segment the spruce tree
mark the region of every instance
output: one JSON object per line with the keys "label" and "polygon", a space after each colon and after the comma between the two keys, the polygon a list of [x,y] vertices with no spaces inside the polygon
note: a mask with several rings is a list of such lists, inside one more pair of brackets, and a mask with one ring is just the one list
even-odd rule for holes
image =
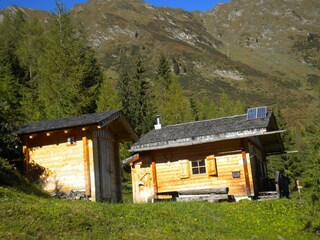
{"label": "spruce tree", "polygon": [[305,134],[305,148],[301,149],[302,153],[301,155],[307,159],[304,163],[305,167],[305,171],[303,172],[302,179],[301,183],[303,187],[302,189],[303,197],[307,202],[306,209],[307,214],[305,218],[306,218],[305,227],[315,232],[320,230],[320,225],[320,125],[318,121],[308,127]]}
{"label": "spruce tree", "polygon": [[201,120],[206,119],[210,119],[215,118],[220,115],[218,115],[218,108],[214,101],[210,101],[209,97],[207,96],[205,96],[200,99],[199,108],[200,109],[199,112],[200,118]]}
{"label": "spruce tree", "polygon": [[62,4],[58,3],[56,13],[51,15],[47,25],[46,43],[44,47],[44,51],[39,62],[39,69],[37,77],[38,87],[38,95],[43,118],[48,119],[52,119],[96,111],[96,91],[102,79],[100,70],[90,48],[83,39],[80,33],[76,31],[70,19],[70,15],[65,9]]}
{"label": "spruce tree", "polygon": [[102,112],[121,108],[121,102],[117,91],[116,84],[113,79],[111,79],[105,78],[103,82],[99,91],[99,96],[97,102],[97,110],[98,112]]}
{"label": "spruce tree", "polygon": [[139,55],[135,64],[135,71],[134,75],[132,79],[132,97],[128,97],[131,101],[132,106],[130,116],[133,117],[132,121],[135,127],[136,132],[141,135],[147,133],[152,127],[153,122],[154,112],[152,97],[150,87],[145,75],[145,69],[140,55]]}
{"label": "spruce tree", "polygon": [[164,54],[161,54],[159,61],[158,69],[157,74],[157,83],[161,84],[163,86],[164,90],[166,90],[168,89],[171,82],[171,73],[169,61],[167,59]]}
{"label": "spruce tree", "polygon": [[184,95],[183,90],[180,84],[176,78],[173,78],[171,83],[168,89],[166,98],[162,112],[160,112],[164,124],[173,124],[185,122],[192,121],[194,120],[191,108],[189,99]]}
{"label": "spruce tree", "polygon": [[133,96],[132,84],[131,79],[128,73],[129,72],[124,71],[120,74],[119,79],[117,85],[117,87],[118,97],[121,103],[122,108],[125,115],[130,119],[134,118],[133,113],[133,108],[132,104],[133,104],[132,100]]}
{"label": "spruce tree", "polygon": [[19,153],[15,147],[18,143],[16,138],[12,134],[13,130],[18,126],[20,118],[19,99],[19,85],[13,75],[10,64],[6,55],[0,52],[0,157],[9,160],[16,159],[19,157]]}

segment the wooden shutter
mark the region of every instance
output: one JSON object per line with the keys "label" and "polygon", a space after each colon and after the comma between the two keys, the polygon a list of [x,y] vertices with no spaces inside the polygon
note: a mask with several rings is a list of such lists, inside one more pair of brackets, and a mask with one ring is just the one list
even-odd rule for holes
{"label": "wooden shutter", "polygon": [[206,160],[207,174],[210,176],[217,175],[216,159],[214,156],[215,155],[209,155],[211,156],[207,156],[205,160]]}
{"label": "wooden shutter", "polygon": [[179,160],[179,177],[182,178],[189,178],[190,176],[190,169],[189,169],[190,167],[189,160]]}

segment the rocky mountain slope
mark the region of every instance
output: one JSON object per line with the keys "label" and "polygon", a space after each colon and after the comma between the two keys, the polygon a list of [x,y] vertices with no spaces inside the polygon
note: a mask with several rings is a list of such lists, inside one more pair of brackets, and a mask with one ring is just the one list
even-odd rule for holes
{"label": "rocky mountain slope", "polygon": [[[288,121],[298,126],[305,123],[312,116],[320,113],[319,89],[320,85],[320,12],[320,2],[316,0],[234,0],[228,3],[220,4],[212,10],[205,12],[187,12],[180,9],[162,8],[156,8],[140,0],[91,0],[86,4],[77,5],[70,11],[75,21],[80,23],[86,28],[92,45],[97,51],[98,57],[110,76],[116,76],[120,65],[127,64],[126,59],[138,52],[145,57],[148,70],[155,72],[160,53],[163,53],[172,60],[172,68],[180,77],[181,82],[185,87],[190,95],[202,96],[206,95],[214,99],[224,91],[236,98],[243,98],[249,106],[266,105],[271,107],[276,104],[280,104]],[[36,11],[25,10],[28,15],[34,15]]]}

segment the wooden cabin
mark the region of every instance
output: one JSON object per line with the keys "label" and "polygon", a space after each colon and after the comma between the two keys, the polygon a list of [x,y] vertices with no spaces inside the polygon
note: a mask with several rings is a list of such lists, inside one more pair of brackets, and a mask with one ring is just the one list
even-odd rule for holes
{"label": "wooden cabin", "polygon": [[16,132],[23,142],[23,150],[25,158],[25,169],[26,175],[34,178],[38,173],[44,190],[57,193],[83,193],[84,196],[94,201],[99,201],[122,202],[120,161],[119,156],[119,143],[122,141],[137,141],[138,137],[132,128],[121,110],[115,110],[107,112],[88,114],[74,117],[34,123],[23,126]]}
{"label": "wooden cabin", "polygon": [[137,203],[150,202],[160,199],[171,199],[179,201],[202,200],[215,201],[232,197],[236,199],[256,197],[261,192],[268,190],[268,183],[266,158],[269,154],[282,153],[284,149],[280,131],[278,128],[274,114],[265,108],[253,108],[246,114],[220,118],[165,126],[161,126],[159,119],[155,128],[144,136],[129,149],[134,155],[125,161],[131,165],[133,196],[133,201]]}

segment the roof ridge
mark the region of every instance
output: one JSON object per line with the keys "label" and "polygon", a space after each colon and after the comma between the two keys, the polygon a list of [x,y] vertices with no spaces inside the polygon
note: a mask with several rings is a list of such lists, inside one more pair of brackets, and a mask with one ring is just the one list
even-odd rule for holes
{"label": "roof ridge", "polygon": [[166,125],[162,128],[174,126],[184,125],[192,123],[199,123],[206,122],[214,120],[224,119],[228,119],[237,117],[241,116],[245,116],[248,114],[239,114],[237,115],[230,116],[224,117],[214,118],[201,120],[189,122],[180,123],[168,125]]}

